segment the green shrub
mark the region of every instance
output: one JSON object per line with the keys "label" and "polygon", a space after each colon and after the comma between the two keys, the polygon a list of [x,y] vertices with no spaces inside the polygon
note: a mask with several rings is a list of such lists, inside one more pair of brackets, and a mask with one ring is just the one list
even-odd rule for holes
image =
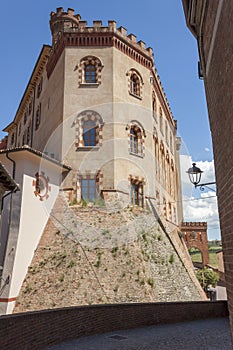
{"label": "green shrub", "polygon": [[210,269],[206,268],[202,269],[201,269],[196,272],[197,279],[198,279],[203,289],[205,290],[207,289],[209,285],[212,285],[214,287],[216,286],[219,279],[219,277],[217,273]]}
{"label": "green shrub", "polygon": [[174,260],[174,256],[175,255],[171,254],[169,259],[169,263],[172,264],[173,264]]}
{"label": "green shrub", "polygon": [[154,286],[154,279],[151,277],[150,276],[147,280],[147,282],[151,287],[152,289]]}

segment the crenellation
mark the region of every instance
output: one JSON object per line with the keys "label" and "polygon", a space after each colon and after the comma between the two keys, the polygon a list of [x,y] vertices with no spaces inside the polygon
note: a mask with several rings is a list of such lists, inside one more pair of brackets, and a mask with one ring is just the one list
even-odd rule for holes
{"label": "crenellation", "polygon": [[122,26],[120,26],[117,30],[124,36],[126,37],[127,35],[127,29]]}
{"label": "crenellation", "polygon": [[59,7],[57,8],[56,9],[56,14],[58,15],[60,15],[65,12],[64,11],[63,7]]}
{"label": "crenellation", "polygon": [[136,43],[137,39],[137,37],[133,34],[132,33],[128,35],[128,38],[134,43]]}
{"label": "crenellation", "polygon": [[79,21],[79,26],[80,28],[84,28],[87,27],[87,21]]}
{"label": "crenellation", "polygon": [[110,31],[115,31],[116,29],[116,21],[112,20],[108,20],[108,27]]}
{"label": "crenellation", "polygon": [[74,9],[68,8],[67,12],[69,16],[74,16]]}
{"label": "crenellation", "polygon": [[146,48],[146,49],[151,56],[155,55],[153,53],[153,49],[150,47]]}
{"label": "crenellation", "polygon": [[191,227],[189,226],[194,227],[205,227],[207,226],[207,222],[184,222],[183,221],[182,226],[186,226]]}
{"label": "crenellation", "polygon": [[145,42],[144,42],[141,40],[140,39],[137,43],[141,48],[146,49],[146,47]]}
{"label": "crenellation", "polygon": [[102,27],[102,21],[100,20],[93,20],[93,27],[96,28]]}

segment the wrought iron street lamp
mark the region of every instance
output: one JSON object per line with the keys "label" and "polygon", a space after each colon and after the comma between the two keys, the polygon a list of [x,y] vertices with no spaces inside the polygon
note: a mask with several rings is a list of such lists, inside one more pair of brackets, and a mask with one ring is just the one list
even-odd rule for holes
{"label": "wrought iron street lamp", "polygon": [[208,187],[208,185],[214,185],[217,183],[215,182],[204,183],[200,184],[201,178],[201,176],[203,172],[201,169],[196,166],[196,163],[193,163],[191,168],[189,168],[187,172],[189,176],[190,181],[195,187],[200,187],[200,190],[204,191],[204,187],[206,187],[215,192],[216,191],[212,188]]}

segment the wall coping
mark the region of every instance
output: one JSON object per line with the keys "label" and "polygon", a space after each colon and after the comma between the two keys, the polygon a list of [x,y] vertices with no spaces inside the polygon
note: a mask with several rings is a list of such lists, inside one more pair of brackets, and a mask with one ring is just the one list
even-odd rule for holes
{"label": "wall coping", "polygon": [[227,301],[221,301],[212,302],[208,301],[201,301],[199,302],[180,302],[158,303],[141,303],[113,304],[82,306],[45,310],[10,315],[0,316],[0,347],[10,350],[15,350],[19,344],[25,350],[40,349],[75,338],[119,330],[123,330],[162,324],[185,322],[203,319],[224,317],[228,317]]}

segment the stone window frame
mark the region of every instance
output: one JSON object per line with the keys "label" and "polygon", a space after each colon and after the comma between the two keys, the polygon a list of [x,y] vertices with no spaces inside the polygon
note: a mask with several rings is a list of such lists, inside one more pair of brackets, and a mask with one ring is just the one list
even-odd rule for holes
{"label": "stone window frame", "polygon": [[27,125],[26,134],[26,143],[28,146],[31,140],[31,123],[29,123],[28,127]]}
{"label": "stone window frame", "polygon": [[159,144],[158,133],[156,127],[153,127],[153,132],[154,148],[155,165],[155,172],[157,178],[159,175]]}
{"label": "stone window frame", "polygon": [[[128,93],[132,96],[141,100],[143,96],[142,91],[143,93],[143,84],[144,86],[143,80],[141,75],[135,68],[131,68],[126,74],[127,77],[128,75]],[[136,93],[134,92],[136,87],[132,86],[133,80],[132,82],[132,77],[136,77],[137,80]]]}
{"label": "stone window frame", "polygon": [[14,131],[11,135],[10,142],[11,146],[13,146],[15,141],[15,133]]}
{"label": "stone window frame", "polygon": [[152,114],[153,118],[157,124],[158,121],[157,118],[157,101],[155,91],[153,91],[152,94]]}
{"label": "stone window frame", "polygon": [[163,136],[164,136],[164,125],[163,114],[162,109],[163,108],[159,107],[159,121],[160,131]]}
{"label": "stone window frame", "polygon": [[[98,112],[91,110],[85,110],[80,113],[77,117],[75,121],[75,146],[77,150],[90,150],[95,148],[97,149],[102,146],[103,142],[103,127],[104,123],[102,118],[100,114]],[[96,128],[96,142],[95,146],[85,146],[84,143],[83,131],[83,126],[84,122],[90,120],[91,120],[95,122]]]}
{"label": "stone window frame", "polygon": [[[135,205],[144,208],[145,194],[145,186],[146,184],[145,179],[138,176],[129,175],[128,181],[129,179],[130,193],[130,204],[134,206]],[[136,199],[134,195],[135,191],[136,191],[137,195],[137,197]],[[139,193],[141,189],[142,191],[143,192]],[[135,186],[137,186],[136,190],[135,188]],[[133,188],[134,185],[134,190]]]}
{"label": "stone window frame", "polygon": [[41,122],[41,103],[37,106],[36,115],[35,126],[35,130],[38,130]]}
{"label": "stone window frame", "polygon": [[[86,56],[82,58],[81,58],[80,62],[78,66],[78,79],[79,87],[97,87],[101,84],[102,78],[101,73],[104,66],[99,58],[94,56]],[[96,81],[94,82],[89,82],[91,83],[86,82],[85,75],[86,77],[86,72],[85,67],[89,65],[91,65],[95,66],[96,77]]]}
{"label": "stone window frame", "polygon": [[[128,150],[129,154],[137,156],[143,158],[145,155],[145,139],[146,135],[145,130],[140,122],[139,122],[135,120],[131,120],[127,125],[126,127],[126,131],[128,131]],[[132,151],[132,137],[131,130],[133,129],[135,130],[137,135],[137,140],[139,144],[140,141],[140,145],[138,148],[138,152],[136,152],[136,153]]]}
{"label": "stone window frame", "polygon": [[84,173],[78,173],[77,178],[77,196],[79,200],[84,200],[86,199],[82,198],[82,180],[95,180],[95,184],[96,190],[97,195],[95,199],[101,198],[101,194],[103,189],[103,173],[99,170],[95,172],[91,172],[87,171]]}
{"label": "stone window frame", "polygon": [[37,98],[39,98],[41,94],[43,86],[43,75],[40,80],[38,85],[37,86]]}

